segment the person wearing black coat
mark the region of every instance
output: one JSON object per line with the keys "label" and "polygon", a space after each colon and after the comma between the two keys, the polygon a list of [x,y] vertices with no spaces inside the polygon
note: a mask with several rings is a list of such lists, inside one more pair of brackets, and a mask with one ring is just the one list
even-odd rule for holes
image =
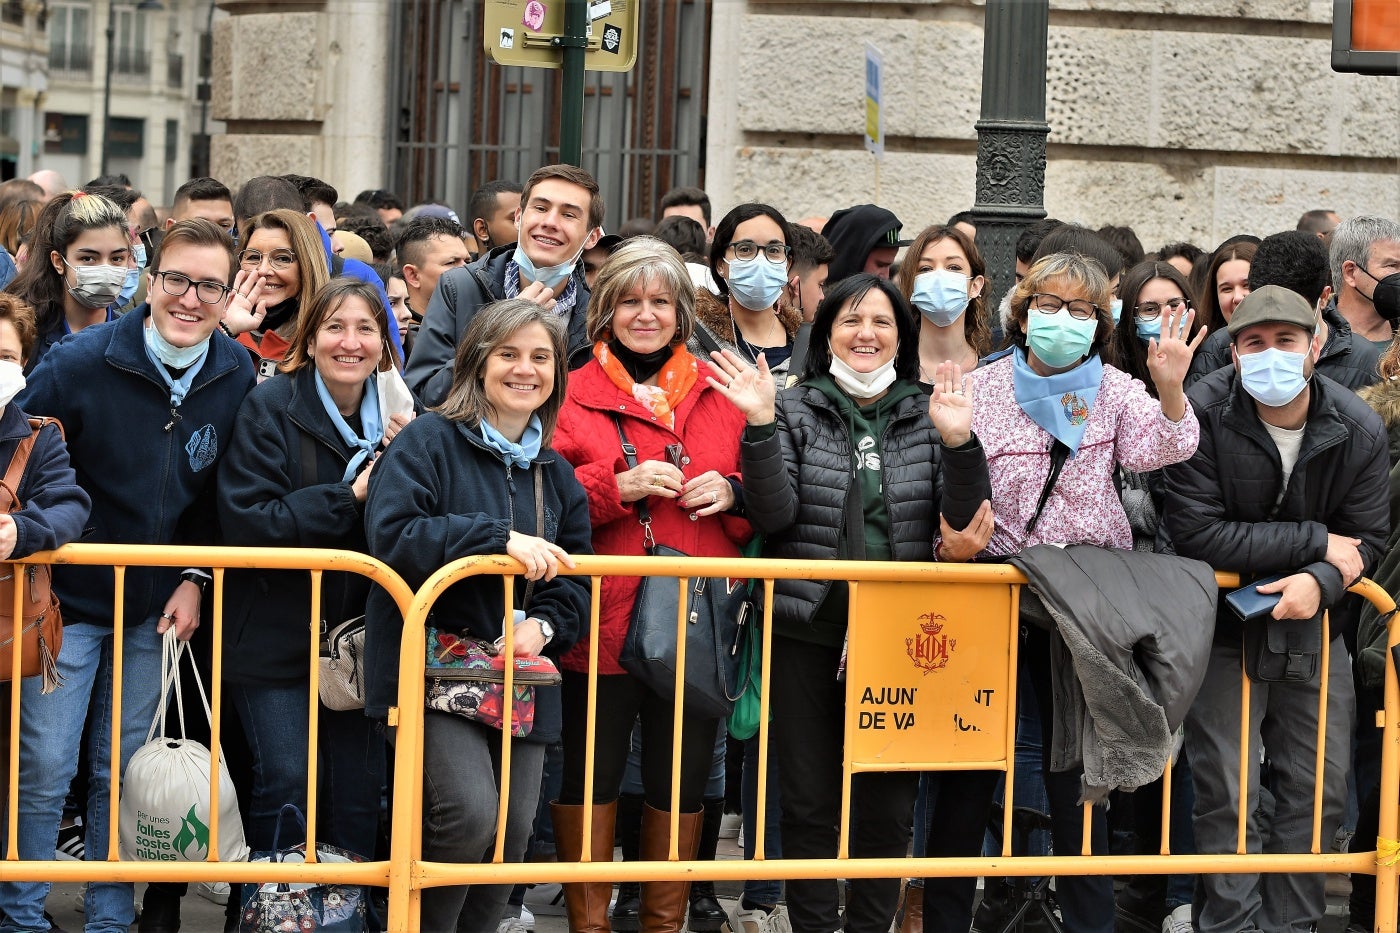
{"label": "person wearing black coat", "polygon": [[[441,566],[470,555],[508,554],[526,568],[514,582],[513,649],[517,657],[544,656],[555,660],[575,643],[589,616],[588,578],[557,575],[560,565],[573,566],[570,554],[591,554],[587,500],[570,464],[548,447],[562,406],[567,371],[563,320],[532,301],[517,298],[483,307],[463,334],[452,388],[442,406],[411,422],[372,474],[365,518],[370,553],[392,567],[416,590]],[[501,732],[467,715],[428,708],[423,719],[423,859],[470,864],[490,859],[495,849],[502,748]],[[560,738],[562,711],[558,686],[536,686],[532,732],[507,743],[511,764],[503,858],[508,862],[522,861],[536,814],[546,747]],[[504,590],[500,576],[488,573],[455,583],[435,602],[429,624],[443,632],[490,642],[504,640]],[[375,587],[368,602],[366,638],[367,714],[382,718],[396,701],[403,619],[388,596]],[[422,893],[421,930],[495,933],[512,888],[511,884],[434,887]]]}
{"label": "person wearing black coat", "polygon": [[[730,352],[715,357],[727,383],[709,380],[747,416],[741,451],[746,517],[765,538],[763,556],[796,559],[934,560],[936,539],[941,560],[965,561],[984,548],[992,533],[991,487],[985,454],[971,427],[972,403],[963,393],[960,366],[941,364],[929,399],[921,393],[915,312],[889,281],[859,272],[829,290],[813,321],[810,349],[800,385],[778,392],[762,355],[755,371]],[[784,858],[831,858],[837,851],[846,685],[839,678],[846,636],[848,586],[838,580],[775,580],[771,671],[772,731],[779,767]],[[907,852],[919,779],[916,772],[860,773],[852,782],[851,858],[900,858]],[[982,772],[939,774],[940,819],[949,827],[938,854],[977,855],[995,780]],[[886,933],[899,900],[899,879],[853,879],[843,921],[849,933]],[[788,880],[787,901],[793,930],[806,933],[839,929],[836,884],[829,880]],[[924,900],[937,906],[924,917],[966,929],[971,917],[975,879],[926,882]]]}
{"label": "person wearing black coat", "polygon": [[[1340,823],[1345,803],[1355,701],[1347,650],[1335,637],[1345,628],[1343,600],[1347,587],[1377,562],[1389,530],[1387,433],[1378,416],[1351,391],[1313,369],[1322,344],[1313,306],[1296,292],[1270,284],[1246,296],[1229,321],[1236,367],[1214,372],[1192,387],[1188,396],[1201,425],[1199,447],[1191,459],[1167,467],[1163,530],[1175,551],[1251,581],[1276,573],[1284,578],[1256,590],[1281,597],[1269,616],[1246,624],[1267,627],[1271,643],[1289,635],[1286,620],[1303,620],[1293,644],[1306,646],[1305,634],[1317,631],[1323,610],[1330,610],[1331,652],[1328,672],[1325,774],[1315,775],[1319,672],[1295,682],[1256,682],[1251,685],[1248,762],[1260,762],[1261,745],[1270,758],[1275,807],[1267,827],[1248,821],[1248,851],[1259,852],[1266,836],[1270,853],[1311,850],[1315,778],[1323,785],[1321,839],[1325,845]],[[1240,794],[1241,671],[1247,635],[1222,598],[1205,681],[1186,719],[1186,746],[1194,771],[1196,840],[1199,853],[1235,852],[1239,800],[1256,813],[1257,785]],[[1199,877],[1194,923],[1204,933],[1250,929],[1303,931],[1319,921],[1325,909],[1324,874],[1295,872],[1282,874],[1207,874]]]}
{"label": "person wearing black coat", "polygon": [[[387,333],[391,325],[372,286],[344,277],[319,290],[300,317],[283,372],[256,387],[245,399],[220,469],[218,504],[226,544],[265,547],[315,547],[367,551],[362,515],[373,455],[406,423],[406,416],[378,412],[380,368],[397,364]],[[305,571],[229,570],[222,670],[254,757],[254,784],[244,815],[249,843],[256,852],[270,850],[281,806],[291,802],[305,808],[308,768],[308,680],[311,628],[325,632],[364,613],[369,580],[351,573],[326,573],[323,578],[319,618],[310,618],[311,575]],[[320,753],[317,838],[369,858],[374,852],[386,759],[382,734],[361,710],[332,710],[321,704],[318,711]]]}

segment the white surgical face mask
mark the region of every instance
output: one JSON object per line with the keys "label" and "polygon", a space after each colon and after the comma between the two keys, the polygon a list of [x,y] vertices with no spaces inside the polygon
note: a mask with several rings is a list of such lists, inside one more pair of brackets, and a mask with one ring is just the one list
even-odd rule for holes
{"label": "white surgical face mask", "polygon": [[1306,354],[1281,350],[1272,347],[1259,352],[1238,355],[1241,383],[1248,394],[1262,404],[1271,407],[1282,407],[1293,401],[1307,385],[1307,379],[1304,374]]}
{"label": "white surgical face mask", "polygon": [[946,328],[963,315],[969,303],[969,277],[962,273],[944,269],[937,269],[919,274],[915,279],[910,301],[933,325]]}
{"label": "white surgical face mask", "polygon": [[839,388],[847,394],[858,400],[868,399],[885,392],[896,379],[895,364],[897,353],[890,360],[868,373],[857,372],[832,352],[829,371]]}
{"label": "white surgical face mask", "polygon": [[117,300],[128,278],[128,269],[123,266],[100,265],[73,267],[65,258],[64,263],[74,272],[76,284],[68,289],[69,294],[83,306],[93,310],[107,307]]}

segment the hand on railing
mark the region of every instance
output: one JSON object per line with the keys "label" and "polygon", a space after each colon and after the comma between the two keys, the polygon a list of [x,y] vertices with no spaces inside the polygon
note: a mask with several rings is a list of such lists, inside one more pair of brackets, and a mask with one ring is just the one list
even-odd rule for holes
{"label": "hand on railing", "polygon": [[1279,602],[1274,608],[1271,614],[1275,620],[1296,619],[1310,619],[1317,615],[1321,601],[1321,589],[1316,579],[1310,573],[1297,573],[1272,583],[1259,585],[1255,588],[1262,594],[1282,594]]}
{"label": "hand on railing", "polygon": [[995,526],[992,507],[989,500],[984,500],[968,526],[960,531],[953,529],[944,516],[940,515],[940,530],[941,542],[938,549],[938,559],[947,562],[966,562],[984,549],[989,542]]}
{"label": "hand on railing", "polygon": [[557,545],[542,538],[511,531],[507,543],[507,554],[525,565],[525,579],[530,580],[551,580],[557,575],[560,563],[571,569],[576,566],[569,554]]}

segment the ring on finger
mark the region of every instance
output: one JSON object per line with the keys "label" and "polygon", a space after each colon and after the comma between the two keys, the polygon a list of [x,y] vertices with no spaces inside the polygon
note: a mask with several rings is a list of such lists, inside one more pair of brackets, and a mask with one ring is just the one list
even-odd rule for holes
{"label": "ring on finger", "polygon": [[717,492],[712,490],[709,494],[709,500],[711,504],[716,504],[718,500],[718,496]]}

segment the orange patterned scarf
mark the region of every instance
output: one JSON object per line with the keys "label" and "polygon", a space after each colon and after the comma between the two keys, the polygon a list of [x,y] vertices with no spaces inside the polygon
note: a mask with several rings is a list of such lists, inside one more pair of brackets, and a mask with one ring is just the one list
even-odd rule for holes
{"label": "orange patterned scarf", "polygon": [[676,347],[671,357],[658,372],[656,386],[636,382],[603,341],[595,343],[594,354],[604,371],[615,385],[641,403],[661,422],[669,428],[674,428],[674,409],[686,396],[698,379],[698,361],[684,346]]}

